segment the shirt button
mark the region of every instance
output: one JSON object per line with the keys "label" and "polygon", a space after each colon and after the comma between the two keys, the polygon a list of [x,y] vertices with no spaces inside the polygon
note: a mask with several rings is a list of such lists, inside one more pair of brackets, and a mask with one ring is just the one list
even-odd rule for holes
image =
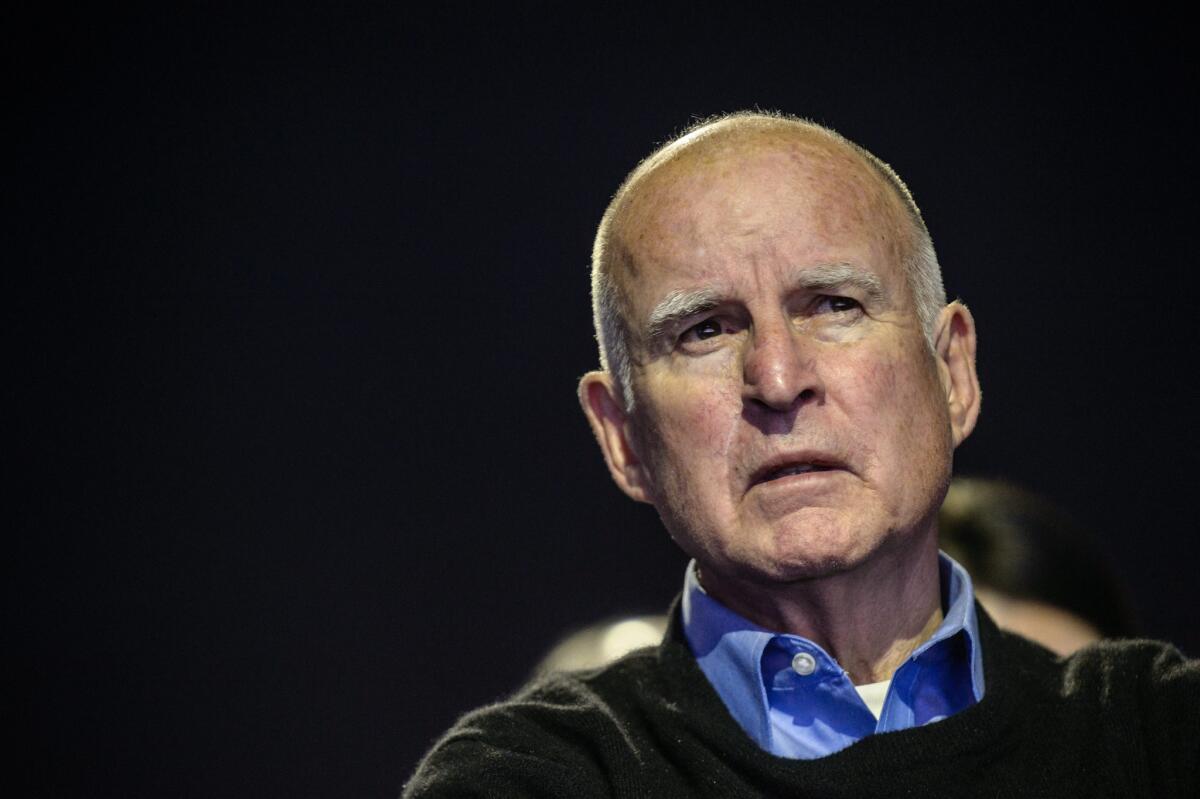
{"label": "shirt button", "polygon": [[791,664],[793,671],[802,676],[807,676],[812,674],[816,669],[816,662],[812,655],[805,652],[799,652],[793,658]]}

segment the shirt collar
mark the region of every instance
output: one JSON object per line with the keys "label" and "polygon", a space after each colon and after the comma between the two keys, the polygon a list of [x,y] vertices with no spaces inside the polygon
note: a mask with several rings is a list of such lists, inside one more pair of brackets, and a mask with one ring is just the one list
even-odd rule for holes
{"label": "shirt collar", "polygon": [[909,661],[918,658],[937,643],[948,640],[960,631],[964,632],[970,652],[971,686],[975,701],[982,699],[984,688],[983,662],[979,644],[979,634],[973,586],[970,576],[963,567],[943,552],[939,552],[939,567],[944,615],[943,621],[927,641],[918,646],[910,656]]}
{"label": "shirt collar", "polygon": [[[729,609],[705,592],[696,575],[696,564],[693,560],[687,567],[681,609],[685,637],[701,668],[735,719],[764,749],[773,750],[769,706],[762,674],[763,652],[778,634],[758,626]],[[967,572],[947,555],[939,552],[939,571],[942,595],[943,621],[929,639],[916,648],[905,663],[911,662],[962,632],[968,652],[969,676],[960,674],[957,678],[969,681],[969,689],[976,702],[983,697],[984,681],[972,582]],[[790,636],[818,648],[816,644],[796,636]]]}
{"label": "shirt collar", "polygon": [[771,739],[767,712],[768,701],[762,681],[760,664],[763,652],[774,634],[730,610],[707,593],[700,584],[696,572],[696,563],[694,559],[687,565],[681,609],[685,637],[700,666],[735,719],[760,744]]}

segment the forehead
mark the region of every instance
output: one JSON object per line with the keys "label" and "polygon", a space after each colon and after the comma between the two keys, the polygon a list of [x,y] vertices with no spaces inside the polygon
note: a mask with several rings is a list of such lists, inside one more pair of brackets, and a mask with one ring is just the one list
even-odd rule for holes
{"label": "forehead", "polygon": [[783,268],[789,273],[810,264],[850,262],[877,273],[885,281],[898,279],[910,229],[900,199],[863,158],[845,145],[812,136],[741,142],[683,152],[641,177],[628,192],[616,233],[626,254],[621,280],[636,316],[660,294],[696,283],[730,283],[755,270]]}

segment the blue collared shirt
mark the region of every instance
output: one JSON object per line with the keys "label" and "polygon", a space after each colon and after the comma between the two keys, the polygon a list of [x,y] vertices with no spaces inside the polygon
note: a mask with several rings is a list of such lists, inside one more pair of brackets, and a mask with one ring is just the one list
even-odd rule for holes
{"label": "blue collared shirt", "polygon": [[965,570],[942,552],[939,565],[944,620],[930,638],[917,647],[893,675],[878,721],[859,695],[844,669],[817,644],[800,636],[775,633],[756,626],[709,596],[696,579],[694,560],[687,568],[682,604],[683,631],[703,672],[740,726],[765,750],[781,757],[810,759],[832,754],[873,733],[899,730],[939,721],[978,702],[983,696],[984,682],[972,583]]}

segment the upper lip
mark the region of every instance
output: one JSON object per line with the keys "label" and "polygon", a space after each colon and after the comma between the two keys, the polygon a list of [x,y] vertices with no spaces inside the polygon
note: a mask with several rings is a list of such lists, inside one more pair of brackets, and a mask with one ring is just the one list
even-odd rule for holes
{"label": "upper lip", "polygon": [[769,479],[771,475],[786,467],[804,465],[815,466],[827,469],[847,469],[846,465],[842,459],[830,453],[816,450],[799,450],[777,454],[764,461],[752,474],[747,487],[752,487]]}

